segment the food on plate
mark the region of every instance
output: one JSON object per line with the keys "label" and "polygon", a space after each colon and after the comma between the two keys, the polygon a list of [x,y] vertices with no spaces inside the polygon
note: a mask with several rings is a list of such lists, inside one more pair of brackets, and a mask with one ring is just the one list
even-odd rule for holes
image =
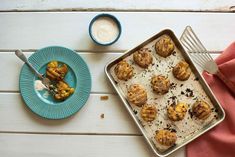
{"label": "food on plate", "polygon": [[64,100],[70,96],[70,95],[74,93],[74,88],[71,88],[66,82],[62,81],[58,81],[56,84],[55,93],[54,97],[55,99],[60,101]]}
{"label": "food on plate", "polygon": [[129,63],[128,63],[124,60],[123,60],[119,62],[116,66],[114,70],[116,75],[118,79],[127,81],[129,79],[133,76],[133,69],[130,65]]}
{"label": "food on plate", "polygon": [[67,65],[65,64],[59,65],[58,61],[52,61],[48,63],[46,73],[47,77],[52,80],[63,80],[68,71]]}
{"label": "food on plate", "polygon": [[183,81],[187,80],[190,76],[191,74],[191,70],[188,63],[182,60],[183,61],[181,61],[175,65],[173,69],[173,73],[174,77],[178,79],[179,80]]}
{"label": "food on plate", "polygon": [[143,86],[138,84],[134,84],[129,87],[127,95],[128,101],[134,104],[139,107],[140,107],[144,104],[146,103],[147,99],[147,93]]}
{"label": "food on plate", "polygon": [[143,68],[147,68],[151,63],[152,65],[152,61],[153,59],[151,54],[150,54],[148,49],[147,48],[143,48],[139,50],[133,54],[133,59],[137,65],[138,63],[138,65]]}
{"label": "food on plate", "polygon": [[187,104],[181,102],[175,105],[174,104],[170,105],[167,109],[168,118],[173,121],[178,121],[182,120],[185,116],[187,112],[188,106]]}
{"label": "food on plate", "polygon": [[155,140],[162,145],[166,146],[170,146],[174,145],[177,139],[177,137],[176,133],[165,129],[157,131],[155,136]]}
{"label": "food on plate", "polygon": [[71,88],[66,82],[62,81],[58,81],[56,84],[55,93],[54,98],[57,100],[64,100],[70,96],[70,95],[74,93],[74,88]]}
{"label": "food on plate", "polygon": [[158,94],[162,94],[160,95],[166,94],[169,90],[170,86],[170,82],[169,79],[162,75],[156,75],[152,77],[151,82],[152,87],[153,91],[154,91]]}
{"label": "food on plate", "polygon": [[141,116],[143,120],[147,122],[151,122],[151,121],[155,120],[157,114],[157,110],[155,106],[154,105],[146,104],[144,105],[143,106],[141,110]]}
{"label": "food on plate", "polygon": [[[68,71],[68,68],[66,64],[58,62],[59,61],[52,61],[48,63],[46,69],[46,77],[51,80],[49,88],[50,93],[53,97],[54,99],[58,101],[62,101],[66,99],[71,95],[74,93],[74,88],[70,87],[68,83],[65,81],[65,77]],[[36,89],[39,87],[35,86]],[[47,89],[46,87],[43,89]]]}
{"label": "food on plate", "polygon": [[161,56],[166,58],[166,57],[170,56],[173,52],[174,51],[174,47],[175,47],[173,42],[171,38],[169,36],[165,35],[164,35],[156,42],[155,47],[156,53]]}
{"label": "food on plate", "polygon": [[199,119],[205,120],[206,119],[210,116],[211,112],[211,109],[207,102],[206,102],[202,100],[198,101],[197,101],[193,104],[192,111],[193,115]]}
{"label": "food on plate", "polygon": [[35,90],[37,91],[41,91],[45,89],[46,89],[45,85],[43,84],[41,80],[36,80],[34,83]]}

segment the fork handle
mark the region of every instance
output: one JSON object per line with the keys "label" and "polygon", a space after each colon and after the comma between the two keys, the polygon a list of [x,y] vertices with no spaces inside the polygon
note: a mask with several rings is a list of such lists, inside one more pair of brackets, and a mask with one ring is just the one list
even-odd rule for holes
{"label": "fork handle", "polygon": [[15,53],[15,55],[28,65],[35,74],[41,79],[43,78],[43,75],[41,74],[31,65],[26,57],[21,50],[16,50]]}
{"label": "fork handle", "polygon": [[216,74],[216,76],[218,76],[219,77],[221,81],[223,81],[224,84],[228,87],[230,91],[233,95],[234,97],[235,95],[235,84],[231,81],[228,79],[227,78],[219,69]]}

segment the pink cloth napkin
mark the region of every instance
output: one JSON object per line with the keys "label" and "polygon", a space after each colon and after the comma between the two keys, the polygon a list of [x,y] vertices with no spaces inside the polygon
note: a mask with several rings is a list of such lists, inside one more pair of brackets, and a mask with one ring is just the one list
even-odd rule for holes
{"label": "pink cloth napkin", "polygon": [[[204,72],[203,75],[209,85],[217,98],[223,107],[226,113],[226,116],[223,122],[222,122],[217,126],[205,134],[201,136],[194,141],[187,145],[186,150],[187,157],[235,157],[235,99],[230,92],[223,82],[216,77]],[[221,71],[231,82],[235,83],[235,41],[216,59],[216,63],[217,63]]]}

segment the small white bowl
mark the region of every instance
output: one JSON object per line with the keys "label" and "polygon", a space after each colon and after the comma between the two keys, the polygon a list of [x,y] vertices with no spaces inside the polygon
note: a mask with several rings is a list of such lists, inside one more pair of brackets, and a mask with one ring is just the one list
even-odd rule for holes
{"label": "small white bowl", "polygon": [[[91,20],[91,21],[89,25],[89,34],[91,38],[95,43],[99,45],[106,46],[111,45],[117,41],[120,37],[122,29],[121,30],[121,25],[118,19],[114,16],[110,14],[100,14],[96,16]],[[112,19],[117,25],[119,31],[117,36],[112,41],[103,43],[103,42],[98,41],[94,36],[92,32],[92,27],[94,23],[97,19],[98,19],[102,17],[107,17]]]}

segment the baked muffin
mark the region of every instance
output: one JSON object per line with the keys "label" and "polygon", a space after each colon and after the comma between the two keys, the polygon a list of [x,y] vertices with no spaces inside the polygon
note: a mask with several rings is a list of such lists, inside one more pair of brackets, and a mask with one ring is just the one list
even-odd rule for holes
{"label": "baked muffin", "polygon": [[179,63],[175,65],[173,69],[173,73],[174,77],[178,79],[179,80],[183,81],[187,80],[190,76],[191,74],[191,70],[188,63],[184,61],[180,61]]}
{"label": "baked muffin", "polygon": [[74,93],[74,88],[71,88],[66,82],[62,81],[58,81],[56,85],[56,88],[54,89],[55,93],[54,98],[59,101],[62,101],[66,99],[71,95]]}
{"label": "baked muffin", "polygon": [[118,79],[127,81],[129,79],[133,76],[133,68],[124,60],[123,60],[119,62],[116,66],[114,70],[115,73]]}
{"label": "baked muffin", "polygon": [[161,75],[156,75],[158,76],[153,76],[151,80],[151,83],[153,91],[154,91],[158,94],[161,94],[162,95],[168,92],[170,87],[170,83],[169,78],[168,80],[165,76]]}
{"label": "baked muffin", "polygon": [[136,105],[137,106],[141,107],[142,105],[146,103],[147,99],[147,93],[143,86],[142,86],[138,84],[134,84],[129,87],[127,95],[128,101]]}
{"label": "baked muffin", "polygon": [[192,111],[193,115],[199,119],[205,120],[206,119],[210,116],[211,112],[211,109],[207,102],[200,100],[202,101],[197,101],[193,104]]}
{"label": "baked muffin", "polygon": [[140,67],[144,68],[147,68],[151,63],[152,65],[152,59],[153,61],[152,55],[149,53],[147,48],[142,48],[144,49],[141,49],[133,54],[133,59],[137,65],[138,64]]}
{"label": "baked muffin", "polygon": [[63,80],[68,71],[68,68],[66,64],[61,64],[60,66],[58,61],[52,61],[47,64],[46,75],[49,79],[57,81]]}
{"label": "baked muffin", "polygon": [[176,133],[174,132],[169,131],[169,130],[164,129],[162,130],[157,131],[155,136],[155,140],[162,145],[166,146],[170,146],[174,145],[177,139]]}
{"label": "baked muffin", "polygon": [[182,120],[185,116],[187,112],[188,106],[184,103],[179,103],[176,105],[170,105],[167,109],[167,113],[170,120],[174,121],[178,121]]}
{"label": "baked muffin", "polygon": [[161,56],[166,58],[167,57],[171,55],[174,50],[174,46],[175,47],[173,42],[169,36],[165,35],[164,35],[160,38],[161,39],[157,41],[155,45],[155,49],[157,54]]}
{"label": "baked muffin", "polygon": [[143,106],[141,110],[141,116],[143,120],[147,122],[151,122],[151,121],[155,120],[157,112],[157,110],[155,106],[153,105],[146,104],[144,105]]}

